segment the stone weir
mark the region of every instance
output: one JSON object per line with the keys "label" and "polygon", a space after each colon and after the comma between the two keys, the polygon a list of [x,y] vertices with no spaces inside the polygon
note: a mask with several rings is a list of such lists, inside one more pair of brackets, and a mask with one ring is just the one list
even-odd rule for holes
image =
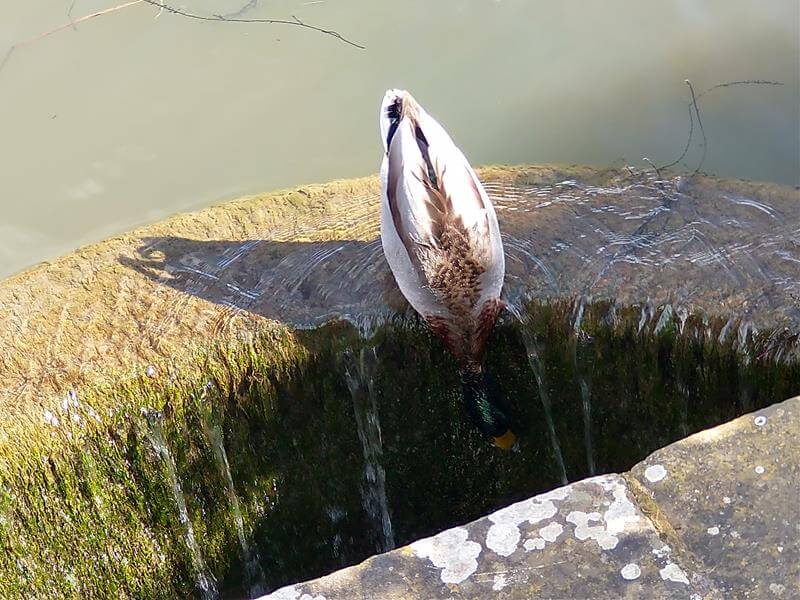
{"label": "stone weir", "polygon": [[[456,368],[439,342],[408,308],[392,281],[378,239],[379,183],[371,177],[248,197],[141,228],[30,269],[0,284],[0,598],[91,598],[254,597],[358,563],[373,555],[418,541],[410,550],[441,585],[468,586],[487,576],[488,563],[561,550],[565,579],[594,546],[615,569],[614,539],[622,549],[634,515],[647,543],[658,549],[651,525],[675,552],[674,558],[633,553],[618,570],[624,581],[670,586],[709,571],[692,594],[755,589],[711,556],[703,559],[679,512],[670,513],[670,498],[711,487],[709,475],[730,486],[755,475],[727,475],[736,465],[687,455],[680,470],[665,458],[656,464],[668,472],[648,505],[649,479],[633,466],[672,442],[800,393],[800,215],[797,190],[777,185],[638,171],[546,166],[482,168],[479,173],[497,208],[507,257],[505,292],[511,307],[492,333],[485,363],[494,398],[507,411],[520,438],[519,451],[504,453],[488,444],[464,414]],[[449,543],[483,566],[458,584],[465,565],[450,566]],[[736,526],[725,539],[768,539],[775,527]],[[765,504],[731,503],[738,516],[760,515]],[[764,576],[766,584],[791,597],[792,587]],[[760,462],[769,481],[777,487],[781,474]],[[526,510],[549,512],[559,513],[532,523]],[[488,514],[501,515],[465,528],[449,529]],[[677,540],[699,557],[688,563]],[[735,552],[757,556],[742,540]],[[781,542],[775,561],[794,547]],[[722,516],[706,529],[724,531]],[[409,552],[381,554],[391,562]],[[725,448],[722,437],[708,446]]]}

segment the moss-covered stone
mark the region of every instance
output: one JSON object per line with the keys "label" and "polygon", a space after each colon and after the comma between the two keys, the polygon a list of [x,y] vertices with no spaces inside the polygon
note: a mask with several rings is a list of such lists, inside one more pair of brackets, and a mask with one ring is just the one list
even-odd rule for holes
{"label": "moss-covered stone", "polygon": [[[359,561],[391,542],[401,545],[570,480],[625,469],[655,449],[698,430],[787,397],[800,390],[797,340],[785,292],[756,297],[753,285],[730,306],[719,305],[713,283],[694,276],[695,304],[670,304],[674,271],[648,275],[648,295],[630,281],[616,291],[629,301],[587,300],[582,288],[564,284],[572,273],[577,283],[587,276],[576,261],[539,248],[562,282],[520,303],[523,323],[509,316],[495,330],[485,362],[497,401],[505,406],[522,441],[520,452],[505,454],[488,445],[463,412],[456,368],[438,340],[402,304],[381,261],[377,235],[377,179],[369,178],[248,198],[144,228],[30,270],[0,285],[0,597],[184,597],[215,586],[234,597],[308,578]],[[587,219],[621,193],[623,202],[662,202],[639,197],[660,186],[645,177],[574,167],[485,168],[482,173],[514,240],[555,246],[579,181]],[[509,279],[531,285],[544,273],[535,261],[525,262],[511,240]],[[785,203],[783,188],[727,182],[730,189]],[[510,217],[515,197],[536,198],[553,198],[552,206]],[[694,183],[701,199],[721,194],[721,183],[700,177]],[[355,412],[365,409],[381,435],[364,436]],[[764,312],[759,331],[752,330],[747,293]],[[349,372],[348,355],[371,358],[368,368]],[[391,519],[391,537],[375,517],[379,508]],[[370,401],[355,400],[347,372]],[[383,492],[375,492],[377,465],[384,472]],[[318,326],[336,315],[350,318]],[[520,236],[541,231],[534,241]],[[373,505],[383,493],[386,506]]]}

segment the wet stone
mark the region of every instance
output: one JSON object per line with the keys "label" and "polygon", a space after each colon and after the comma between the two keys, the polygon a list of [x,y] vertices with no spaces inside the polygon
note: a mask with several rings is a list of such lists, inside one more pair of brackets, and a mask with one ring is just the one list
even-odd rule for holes
{"label": "wet stone", "polygon": [[651,521],[638,509],[626,481],[619,475],[605,475],[584,480],[509,506],[462,527],[453,528],[319,579],[282,588],[262,598],[272,600],[442,598],[489,598],[526,599],[534,597],[583,598],[670,598],[709,597],[710,589],[660,538]]}
{"label": "wet stone", "polygon": [[[800,524],[800,396],[689,437],[655,452],[631,471],[658,506],[669,525],[697,562],[693,564],[709,578],[726,598],[800,598],[800,546],[798,539]],[[658,465],[666,472],[661,478],[650,477]]]}

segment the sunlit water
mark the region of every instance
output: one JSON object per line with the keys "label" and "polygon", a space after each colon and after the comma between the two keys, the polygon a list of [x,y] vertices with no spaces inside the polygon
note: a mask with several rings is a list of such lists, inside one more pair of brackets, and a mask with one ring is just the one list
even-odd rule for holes
{"label": "sunlit water", "polygon": [[[656,306],[666,304],[685,320],[688,306],[711,315],[731,316],[759,326],[800,325],[800,215],[794,190],[785,189],[768,197],[745,196],[739,189],[711,180],[691,180],[684,177],[659,178],[654,172],[629,169],[595,184],[590,173],[585,180],[567,179],[551,184],[520,186],[490,182],[485,185],[496,207],[506,254],[505,296],[512,305],[521,306],[527,299],[575,297],[612,298],[627,304],[643,303],[641,327],[656,316]],[[177,237],[145,238],[136,258],[120,258],[125,265],[167,285],[226,307],[229,319],[244,310],[303,328],[314,327],[334,318],[346,318],[367,333],[376,325],[407,306],[397,290],[383,255],[377,231],[377,195],[347,197],[337,214],[335,226],[367,241],[292,241],[307,239],[316,229],[332,226],[329,214],[264,232],[262,237],[243,242],[193,240]]]}
{"label": "sunlit water", "polygon": [[164,462],[166,476],[177,509],[178,517],[184,536],[196,579],[196,584],[202,600],[216,600],[219,596],[215,578],[208,570],[204,561],[201,549],[197,542],[193,525],[190,518],[176,463],[164,436],[162,426],[162,415],[155,412],[146,415],[148,420],[150,440],[155,451]]}
{"label": "sunlit water", "polygon": [[370,516],[376,539],[376,552],[392,551],[395,545],[386,492],[386,473],[382,464],[383,446],[376,396],[374,386],[378,359],[374,348],[363,348],[356,357],[352,352],[345,353],[343,357],[345,364],[345,379],[353,400],[354,415],[364,460],[364,484],[362,490],[362,498],[365,511]]}
{"label": "sunlit water", "polygon": [[[365,47],[362,51],[333,37],[291,26],[193,21],[142,3],[85,22],[14,49],[0,71],[0,186],[0,277],[140,223],[249,192],[374,172],[378,166],[377,105],[385,87],[406,86],[442,121],[473,163],[569,162],[640,165],[643,155],[662,165],[675,159],[684,147],[689,126],[687,77],[699,92],[725,81],[761,79],[785,84],[720,88],[698,100],[708,141],[705,169],[727,175],[797,184],[800,10],[796,2],[735,1],[652,3],[625,1],[575,4],[521,0],[439,1],[411,0],[402,4],[326,0],[304,1],[189,0],[179,6],[202,15],[231,15],[248,6],[240,18],[291,17],[334,30]],[[70,21],[116,4],[115,0],[55,0],[45,3],[7,0],[0,23],[0,52]],[[691,169],[702,152],[695,143],[684,161]]]}

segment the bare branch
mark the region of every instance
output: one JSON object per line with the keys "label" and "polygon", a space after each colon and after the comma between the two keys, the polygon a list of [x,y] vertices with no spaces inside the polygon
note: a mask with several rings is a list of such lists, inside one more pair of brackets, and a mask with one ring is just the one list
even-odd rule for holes
{"label": "bare branch", "polygon": [[[77,0],[72,0],[72,1],[69,8],[67,12],[67,16],[71,21],[72,19],[72,12],[74,8],[75,4]],[[73,30],[77,30],[77,28],[73,22]]]}
{"label": "bare branch", "polygon": [[693,175],[697,174],[702,166],[706,157],[707,151],[707,140],[701,119],[693,86],[688,79],[685,82],[689,88],[691,94],[692,102],[703,139],[702,147],[703,151],[701,159],[692,174]]}
{"label": "bare branch", "polygon": [[662,166],[661,169],[666,169],[676,165],[683,160],[686,156],[690,148],[691,142],[693,137],[694,123],[694,116],[693,107],[691,103],[689,105],[689,131],[686,143],[684,148],[682,152],[678,158],[668,164]]}
{"label": "bare branch", "polygon": [[740,85],[760,85],[783,86],[783,82],[764,80],[741,80],[739,81],[734,81],[717,84],[707,89],[696,97],[698,99],[712,91],[717,89]]}
{"label": "bare branch", "polygon": [[[73,19],[71,15],[75,2],[73,1],[67,13],[69,22],[10,46],[0,64],[0,72],[9,60],[14,51],[18,48],[25,46],[68,28],[76,29],[77,24],[104,15],[135,5],[145,3],[159,8],[160,10],[156,18],[165,10],[174,14],[197,20],[220,22],[253,23],[278,24],[300,27],[321,33],[335,38],[347,44],[363,50],[364,46],[350,40],[335,31],[308,24],[293,15],[291,20],[285,19],[248,19],[218,15],[209,16],[190,13],[166,4],[158,0],[130,0],[121,4],[88,14],[77,19]],[[233,15],[243,14],[256,5],[257,0],[249,0],[251,1]]]}
{"label": "bare branch", "polygon": [[784,85],[782,82],[758,79],[733,81],[717,84],[696,95],[689,79],[685,80],[690,92],[690,100],[688,104],[689,114],[689,134],[684,149],[678,158],[667,164],[657,168],[653,165],[656,170],[666,169],[676,165],[685,158],[690,148],[694,132],[694,116],[696,116],[703,139],[702,145],[703,153],[700,161],[691,175],[698,173],[706,157],[707,151],[707,140],[702,123],[697,101],[702,97],[717,89],[741,85],[763,85],[780,86]]}
{"label": "bare branch", "polygon": [[10,58],[13,52],[18,48],[28,45],[65,29],[70,28],[75,29],[77,24],[104,15],[138,4],[145,2],[145,0],[130,0],[130,1],[105,9],[91,13],[77,19],[72,19],[69,14],[72,9],[71,5],[68,15],[70,18],[69,22],[47,31],[36,36],[12,45],[7,52],[5,57],[0,64],[0,72]]}
{"label": "bare branch", "polygon": [[219,22],[242,23],[255,23],[278,24],[297,26],[315,31],[335,38],[347,44],[360,49],[364,49],[365,47],[344,37],[336,31],[326,29],[305,23],[295,16],[292,16],[292,20],[263,18],[264,19],[248,19],[235,17],[227,18],[220,15],[201,15],[185,11],[167,4],[158,0],[143,0],[144,2],[162,8],[168,12],[188,18],[198,20]]}

